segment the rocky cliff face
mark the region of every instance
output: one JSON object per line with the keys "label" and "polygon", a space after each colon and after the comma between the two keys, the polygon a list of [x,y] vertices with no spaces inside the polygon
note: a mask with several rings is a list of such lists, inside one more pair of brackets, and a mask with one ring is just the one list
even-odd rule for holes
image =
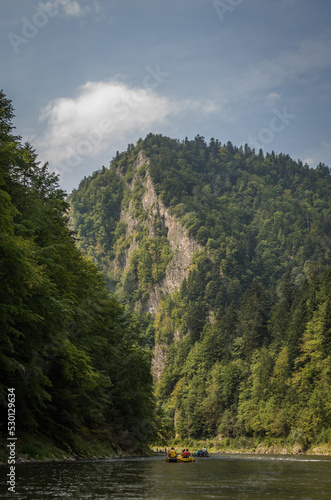
{"label": "rocky cliff face", "polygon": [[[164,278],[151,289],[147,302],[144,305],[144,312],[156,313],[161,297],[166,294],[170,293],[179,288],[185,277],[187,277],[193,254],[196,250],[202,250],[202,247],[192,238],[187,235],[186,229],[161,201],[156,194],[148,168],[143,181],[144,192],[141,199],[142,205],[146,215],[145,219],[143,223],[148,230],[151,236],[154,236],[152,221],[157,217],[161,222],[164,233],[167,236],[173,256],[167,267]],[[120,221],[125,222],[127,226],[126,233],[127,238],[131,239],[131,244],[114,264],[118,271],[125,272],[129,264],[130,259],[130,255],[134,249],[138,247],[138,243],[134,237],[135,229],[138,223],[137,219],[133,214],[132,200],[127,208],[122,210]],[[136,173],[132,179],[131,183],[127,183],[127,187],[133,191],[134,181],[138,179],[138,171],[144,165],[148,165],[149,161],[141,150],[135,165]],[[123,178],[122,173],[117,173]]]}
{"label": "rocky cliff face", "polygon": [[[150,237],[155,237],[154,224],[156,220],[160,221],[163,233],[167,238],[173,255],[167,266],[164,277],[153,286],[143,304],[136,304],[146,313],[156,314],[161,298],[179,288],[184,278],[188,276],[189,270],[194,252],[203,248],[192,238],[187,235],[187,230],[162,202],[157,195],[148,169],[149,161],[144,152],[140,151],[134,166],[134,174],[130,181],[126,181],[126,188],[133,192],[136,180],[142,183],[141,196],[141,202],[144,215],[143,220],[134,215],[134,204],[132,198],[128,206],[122,209],[120,219],[126,226],[126,240],[130,243],[113,262],[113,273],[119,277],[127,272],[130,265],[130,257],[133,251],[139,247],[139,243],[135,237],[138,225],[143,226],[144,230]],[[167,354],[167,346],[164,342],[156,345],[153,351],[152,368],[152,374],[155,380],[159,382],[165,365]],[[147,167],[143,177],[138,173],[143,166]],[[125,175],[117,170],[117,174],[125,181]]]}
{"label": "rocky cliff face", "polygon": [[152,215],[155,214],[160,218],[169,242],[174,256],[167,267],[166,274],[164,278],[152,291],[146,306],[146,310],[152,313],[156,313],[158,303],[162,294],[168,294],[179,288],[185,277],[187,277],[193,254],[197,250],[203,249],[196,241],[188,236],[186,230],[178,220],[169,211],[157,197],[148,171],[147,170],[145,183],[146,189],[142,199],[143,206],[146,211]]}

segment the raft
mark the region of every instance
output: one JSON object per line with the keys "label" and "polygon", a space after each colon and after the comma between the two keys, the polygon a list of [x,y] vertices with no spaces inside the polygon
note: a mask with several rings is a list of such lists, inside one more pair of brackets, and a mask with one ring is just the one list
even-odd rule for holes
{"label": "raft", "polygon": [[182,455],[178,455],[177,457],[167,457],[165,460],[166,462],[170,462],[174,463],[179,462],[185,463],[183,462],[195,462],[195,459],[190,456],[191,457],[182,457]]}

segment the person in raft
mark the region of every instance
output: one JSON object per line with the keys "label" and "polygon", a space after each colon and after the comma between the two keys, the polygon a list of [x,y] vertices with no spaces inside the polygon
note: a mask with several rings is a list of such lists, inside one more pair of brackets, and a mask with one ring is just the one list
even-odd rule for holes
{"label": "person in raft", "polygon": [[189,453],[188,449],[187,449],[183,451],[182,456],[183,458],[187,458],[190,457],[190,451]]}
{"label": "person in raft", "polygon": [[175,450],[173,447],[169,450],[168,457],[171,458],[175,458],[177,455]]}

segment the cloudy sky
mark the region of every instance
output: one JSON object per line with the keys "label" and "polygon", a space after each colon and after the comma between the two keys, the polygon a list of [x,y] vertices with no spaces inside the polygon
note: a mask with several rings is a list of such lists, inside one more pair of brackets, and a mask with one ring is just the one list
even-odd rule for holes
{"label": "cloudy sky", "polygon": [[49,161],[51,170],[60,173],[61,186],[69,192],[78,186],[80,180],[103,166],[107,166],[114,155],[150,132],[163,134],[178,139],[193,138],[200,133],[208,142],[211,137],[238,145],[246,143],[258,149],[286,153],[315,167],[321,161],[331,166],[331,26],[331,0],[6,0],[1,3],[0,86],[14,105],[16,133],[33,145],[42,161]]}

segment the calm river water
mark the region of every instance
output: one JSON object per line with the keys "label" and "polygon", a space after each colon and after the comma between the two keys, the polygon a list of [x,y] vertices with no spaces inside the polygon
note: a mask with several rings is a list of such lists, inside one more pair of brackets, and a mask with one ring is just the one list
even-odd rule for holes
{"label": "calm river water", "polygon": [[117,459],[97,461],[22,464],[16,466],[16,494],[8,492],[5,485],[7,470],[6,466],[0,466],[1,481],[0,498],[10,498],[14,500],[82,500],[151,499],[155,500],[166,499],[180,500],[197,498],[210,499],[234,499],[241,500],[278,499],[282,500],[295,499],[306,500],[310,499],[331,500],[331,457],[309,457],[241,455],[213,455],[209,458],[197,458],[195,463],[165,463],[163,455],[138,459]]}

